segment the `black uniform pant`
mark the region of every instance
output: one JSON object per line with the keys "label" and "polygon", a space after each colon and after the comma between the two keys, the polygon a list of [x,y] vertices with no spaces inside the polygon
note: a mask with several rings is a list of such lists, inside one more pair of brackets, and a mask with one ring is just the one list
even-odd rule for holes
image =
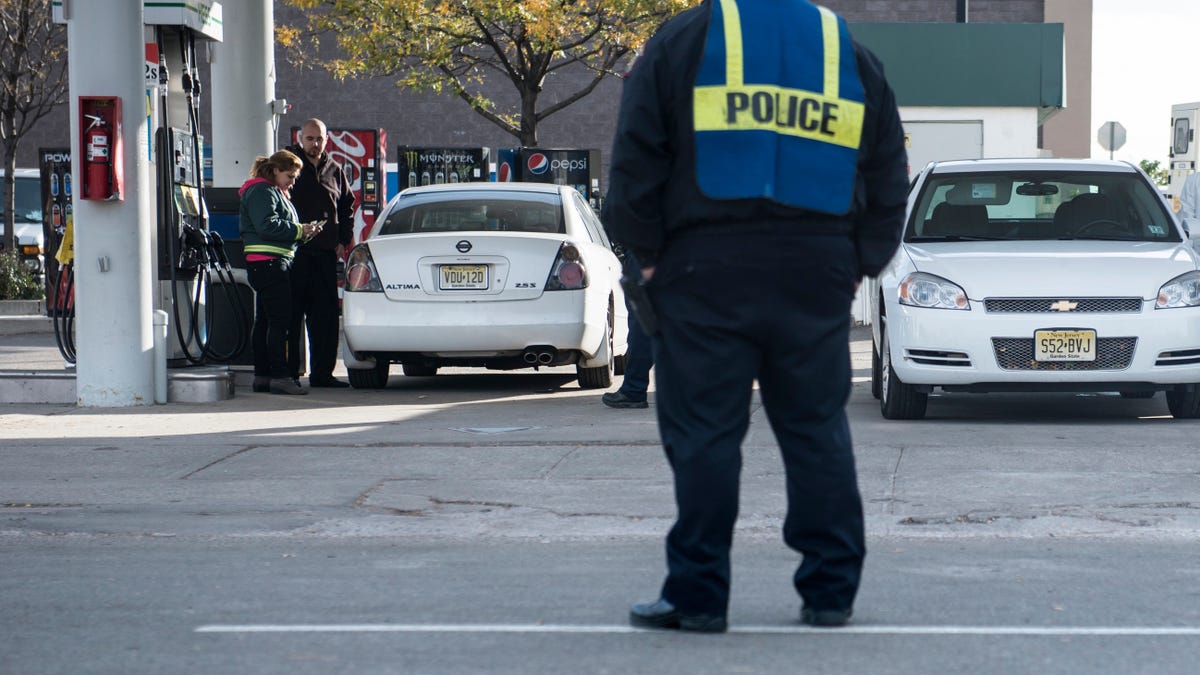
{"label": "black uniform pant", "polygon": [[288,335],[288,366],[294,379],[302,372],[301,342],[307,327],[309,349],[309,380],[330,379],[336,364],[339,342],[339,309],[337,291],[337,257],[334,251],[310,251],[300,250],[296,254],[291,273],[292,287],[292,308],[291,329]]}
{"label": "black uniform pant", "polygon": [[290,260],[282,258],[246,263],[248,281],[255,292],[255,317],[252,335],[254,374],[259,377],[284,378],[288,376],[287,349],[288,332],[292,314],[292,296],[289,275]]}
{"label": "black uniform pant", "polygon": [[658,418],[663,445],[673,473],[678,514],[665,542],[668,572],[661,594],[683,612],[725,615],[729,603],[731,545],[738,508],[741,444],[748,428],[753,384],[757,378],[762,402],[782,453],[786,476],[787,512],[783,527],[784,541],[803,556],[792,582],[806,605],[818,609],[850,609],[857,591],[865,552],[862,509],[845,407],[850,392],[849,331],[851,305],[858,276],[854,244],[848,236],[760,234],[695,234],[670,242],[648,287],[660,320],[660,332],[654,339]]}

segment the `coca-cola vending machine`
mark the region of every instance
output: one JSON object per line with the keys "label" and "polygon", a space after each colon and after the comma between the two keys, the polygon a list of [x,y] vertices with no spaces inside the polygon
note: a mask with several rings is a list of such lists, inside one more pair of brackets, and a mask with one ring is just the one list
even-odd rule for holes
{"label": "coca-cola vending machine", "polygon": [[[386,132],[382,129],[341,129],[329,128],[326,149],[332,159],[342,165],[346,172],[356,199],[354,218],[354,234],[352,245],[362,242],[372,231],[376,217],[387,201],[387,188],[384,173],[386,158]],[[299,143],[301,127],[293,127],[291,131],[292,143]]]}
{"label": "coca-cola vending machine", "polygon": [[397,176],[399,189],[423,185],[464,182],[475,182],[488,181],[490,176],[489,157],[489,149],[476,147],[450,147],[444,148],[405,146],[399,146],[397,157]]}
{"label": "coca-cola vending machine", "polygon": [[497,171],[496,178],[498,182],[514,181],[550,183],[573,186],[596,208],[601,192],[601,163],[599,150],[523,148],[502,148],[497,150]]}

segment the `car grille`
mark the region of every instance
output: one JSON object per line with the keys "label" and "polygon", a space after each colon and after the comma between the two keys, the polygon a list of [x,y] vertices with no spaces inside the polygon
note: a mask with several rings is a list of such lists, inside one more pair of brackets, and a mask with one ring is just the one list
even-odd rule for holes
{"label": "car grille", "polygon": [[[1143,302],[1142,298],[1053,298],[989,298],[984,301],[985,311],[993,313],[1138,313],[1142,311]],[[1076,303],[1075,307],[1064,312],[1050,306],[1065,300],[1070,303]]]}
{"label": "car grille", "polygon": [[992,338],[993,347],[998,366],[1003,370],[1024,371],[1074,371],[1121,370],[1129,367],[1137,344],[1137,337],[1118,337],[1114,338],[1097,338],[1096,359],[1092,361],[1039,362],[1034,360],[1034,340],[1030,338]]}

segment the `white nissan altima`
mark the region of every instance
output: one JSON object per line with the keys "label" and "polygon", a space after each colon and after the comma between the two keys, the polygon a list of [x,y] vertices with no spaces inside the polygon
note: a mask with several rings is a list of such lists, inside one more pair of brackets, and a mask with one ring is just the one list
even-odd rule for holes
{"label": "white nissan altima", "polygon": [[1163,390],[1170,412],[1179,419],[1200,417],[1200,262],[1185,231],[1147,176],[1133,165],[1103,160],[961,160],[931,164],[917,176],[910,191],[902,245],[866,296],[873,328],[872,392],[880,401],[884,418],[917,420],[925,416],[928,394],[934,390],[981,392],[1014,391],[1074,391],[1117,392],[1128,398],[1148,398]]}
{"label": "white nissan altima", "polygon": [[386,386],[391,363],[400,363],[406,376],[429,376],[445,365],[505,369],[574,365],[581,388],[605,388],[623,371],[627,332],[627,312],[620,282],[621,266],[592,207],[572,187],[537,183],[456,183],[406,189],[389,202],[366,241],[353,249],[347,259],[343,303],[343,357],[352,387],[377,389]]}

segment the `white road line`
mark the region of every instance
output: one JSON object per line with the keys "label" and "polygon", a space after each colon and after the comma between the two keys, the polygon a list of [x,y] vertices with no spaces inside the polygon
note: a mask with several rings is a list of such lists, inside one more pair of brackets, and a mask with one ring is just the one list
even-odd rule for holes
{"label": "white road line", "polygon": [[[743,634],[887,635],[934,636],[1105,636],[1123,637],[1200,636],[1200,627],[1192,626],[1137,627],[1083,626],[924,626],[852,625],[833,629],[802,626],[733,626],[728,632]],[[194,629],[196,633],[304,633],[325,632],[348,633],[514,633],[537,634],[628,634],[648,631],[623,625],[518,624],[230,624],[201,625]]]}

